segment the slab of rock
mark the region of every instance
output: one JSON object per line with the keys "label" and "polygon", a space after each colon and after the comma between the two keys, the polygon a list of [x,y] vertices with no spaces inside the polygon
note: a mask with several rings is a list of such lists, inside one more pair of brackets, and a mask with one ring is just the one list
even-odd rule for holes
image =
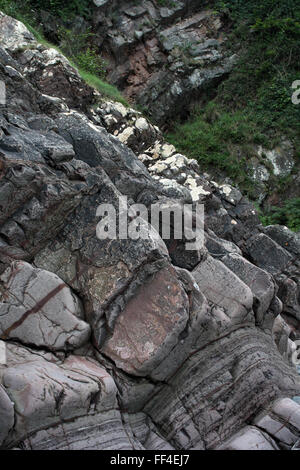
{"label": "slab of rock", "polygon": [[210,230],[208,229],[205,235],[205,245],[210,255],[213,257],[221,258],[223,254],[224,255],[229,254],[233,254],[242,255],[242,253],[238,246],[231,242],[218,237]]}
{"label": "slab of rock", "polygon": [[300,270],[292,268],[289,273],[287,270],[286,274],[282,274],[278,276],[276,276],[276,280],[279,286],[278,294],[283,304],[283,316],[287,315],[292,326],[296,326],[296,329],[299,329],[300,314]]}
{"label": "slab of rock", "polygon": [[33,35],[26,27],[23,23],[0,12],[0,45],[6,49],[10,52],[14,52],[18,49],[25,47],[36,46],[38,44]]}
{"label": "slab of rock", "polygon": [[[241,256],[237,254],[228,254],[222,258],[222,262],[242,280],[252,291],[254,299],[253,309],[256,316],[256,323],[260,326],[264,325],[265,315],[269,308],[275,293],[275,284],[271,275],[246,260]],[[274,320],[273,315],[269,322],[272,327],[272,325]],[[266,322],[268,322],[268,318],[266,318]]]}
{"label": "slab of rock", "polygon": [[146,450],[159,451],[166,450],[175,450],[174,447],[164,440],[156,433],[154,431],[150,431],[150,433],[144,445]]}
{"label": "slab of rock", "polygon": [[211,303],[202,293],[194,277],[189,271],[180,268],[176,268],[178,276],[189,298],[189,318],[184,332],[180,335],[180,339],[170,353],[151,373],[151,377],[156,380],[166,380],[172,377],[177,373],[188,358],[198,351],[203,349],[223,335],[229,329],[233,327],[231,320],[225,313],[223,309]]}
{"label": "slab of rock", "polygon": [[140,450],[174,450],[174,448],[164,440],[150,420],[143,413],[129,414],[125,413],[121,414],[119,410],[109,410],[104,412],[77,418],[73,421],[64,423],[38,432],[26,439],[22,444],[22,448],[29,450]]}
{"label": "slab of rock", "polygon": [[202,293],[212,302],[223,309],[225,313],[230,319],[234,323],[253,320],[251,312],[253,304],[253,295],[249,287],[220,261],[208,256],[206,260],[200,263],[193,271],[193,275]]}
{"label": "slab of rock", "polygon": [[128,430],[124,427],[122,417],[118,410],[111,410],[104,412],[80,417],[68,422],[62,423],[44,430],[42,430],[25,439],[21,446],[28,450],[123,450],[144,450],[144,448],[137,439],[132,436],[128,435]]}
{"label": "slab of rock", "polygon": [[287,445],[291,446],[297,442],[299,435],[291,432],[281,421],[274,419],[265,412],[263,412],[255,418],[254,423],[256,426],[265,431],[270,435],[277,441],[279,441]]}
{"label": "slab of rock", "polygon": [[155,274],[140,287],[134,298],[130,300],[117,319],[112,336],[107,340],[102,348],[102,352],[113,360],[117,366],[126,372],[135,375],[150,375],[175,346],[188,321],[188,298],[176,275],[174,268],[168,267]]}
{"label": "slab of rock", "polygon": [[10,444],[18,442],[33,433],[48,427],[60,424],[78,417],[117,408],[116,393],[116,388],[113,380],[101,366],[91,359],[78,356],[71,356],[63,362],[59,361],[54,355],[42,353],[32,353],[24,347],[8,344],[8,360],[7,367],[0,366],[0,380],[9,398],[14,404],[16,414],[13,432],[9,436],[8,440]]}
{"label": "slab of rock", "polygon": [[52,167],[56,163],[60,163],[64,161],[69,161],[73,159],[75,155],[72,145],[67,142],[53,131],[45,132],[36,131],[28,128],[26,122],[26,127],[20,129],[11,123],[7,127],[7,135],[3,137],[0,142],[0,149],[6,157],[12,160],[22,160],[43,163],[48,162]]}
{"label": "slab of rock", "polygon": [[[10,134],[17,132],[19,145],[15,148],[13,152],[0,146],[2,174],[0,193],[0,208],[1,240],[0,261],[7,266],[15,259],[30,260],[30,256],[37,252],[62,229],[62,223],[67,217],[79,204],[84,194],[93,193],[102,185],[107,178],[100,170],[96,172],[79,160],[63,161],[60,157],[51,159],[52,163],[61,167],[59,172],[46,165],[40,165],[45,161],[34,145],[29,146],[30,130],[26,134],[26,141],[22,140],[25,136],[25,132],[21,133],[10,125]],[[55,156],[62,155],[66,150],[69,158],[73,147],[66,143],[62,146],[56,145]],[[34,131],[32,140],[36,145],[41,136],[40,143],[45,142],[44,135]],[[29,161],[30,149],[33,155],[40,155],[41,162]],[[61,143],[62,139],[58,139],[56,143]],[[46,138],[47,146],[51,143]]]}
{"label": "slab of rock", "polygon": [[251,426],[247,426],[221,446],[218,450],[258,450],[263,451],[278,450],[278,447],[273,439],[269,436],[259,430],[255,427]]}
{"label": "slab of rock", "polygon": [[100,204],[108,202],[114,206],[117,214],[120,194],[109,180],[103,182],[102,189],[94,195],[83,199],[80,206],[74,213],[57,239],[38,254],[35,259],[35,264],[41,268],[55,272],[67,283],[79,293],[83,301],[88,321],[92,327],[95,343],[100,349],[107,335],[113,331],[115,321],[124,309],[129,299],[135,295],[136,288],[143,282],[148,270],[152,271],[152,274],[161,270],[163,265],[170,266],[167,249],[164,243],[155,230],[145,221],[141,220],[141,225],[150,237],[146,239],[121,239],[116,235],[115,239],[98,239],[96,228],[100,218],[96,216],[97,209]]}
{"label": "slab of rock", "polygon": [[180,367],[167,378],[168,386],[154,392],[145,406],[145,411],[156,424],[162,434],[175,448],[194,449],[200,448],[215,449],[243,427],[247,421],[269,405],[271,400],[279,396],[289,396],[294,388],[299,389],[299,378],[276,350],[272,337],[254,326],[237,327],[235,331],[220,333],[216,339],[191,351]]}
{"label": "slab of rock", "polygon": [[299,233],[292,232],[288,227],[277,225],[271,225],[264,228],[264,232],[277,243],[283,248],[296,256],[300,256],[300,237]]}
{"label": "slab of rock", "polygon": [[286,250],[281,247],[274,241],[265,234],[261,233],[252,237],[247,242],[247,248],[253,263],[274,275],[275,275],[283,271],[293,258]]}
{"label": "slab of rock", "polygon": [[29,344],[53,350],[66,350],[78,348],[87,342],[90,336],[90,326],[83,319],[83,312],[80,302],[67,285],[56,275],[50,272],[34,268],[30,264],[20,261],[12,264],[1,276],[1,280],[5,289],[5,293],[0,304],[0,338],[20,340],[24,344]]}
{"label": "slab of rock", "polygon": [[278,315],[275,319],[272,330],[273,336],[278,349],[283,356],[284,358],[289,359],[289,338],[292,330],[290,326],[284,320],[281,315]]}
{"label": "slab of rock", "polygon": [[300,406],[294,401],[288,398],[282,398],[274,403],[272,410],[274,414],[275,414],[291,425],[294,428],[300,432]]}
{"label": "slab of rock", "polygon": [[299,301],[300,287],[300,270],[298,250],[299,248],[298,238],[288,231],[283,228],[278,230],[275,226],[270,226],[266,231],[271,233],[268,236],[264,232],[254,236],[247,240],[246,247],[250,260],[255,264],[273,275],[279,288],[277,294],[283,305],[283,315],[287,314],[291,318],[291,322],[296,326],[300,319],[300,305]]}

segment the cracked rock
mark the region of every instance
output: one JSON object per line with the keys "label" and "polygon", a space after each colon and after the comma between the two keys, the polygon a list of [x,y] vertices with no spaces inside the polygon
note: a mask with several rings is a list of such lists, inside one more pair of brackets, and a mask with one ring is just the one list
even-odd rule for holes
{"label": "cracked rock", "polygon": [[66,350],[78,348],[87,342],[90,336],[90,326],[83,319],[83,312],[80,302],[67,285],[56,275],[47,271],[36,269],[26,262],[15,262],[1,275],[1,280],[5,289],[5,294],[0,305],[0,338],[18,340],[25,344],[29,344],[53,350]]}

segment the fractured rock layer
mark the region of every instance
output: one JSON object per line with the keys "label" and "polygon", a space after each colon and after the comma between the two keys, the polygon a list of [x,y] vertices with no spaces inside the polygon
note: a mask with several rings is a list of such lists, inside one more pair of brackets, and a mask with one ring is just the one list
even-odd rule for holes
{"label": "fractured rock layer", "polygon": [[[237,189],[216,183],[201,175],[197,163],[177,153],[175,148],[164,142],[160,131],[137,112],[118,103],[104,102],[89,108],[95,95],[80,79],[65,59],[38,45],[24,26],[1,14],[0,77],[7,87],[7,104],[0,108],[0,353],[0,448],[51,449],[276,449],[296,448],[300,435],[299,410],[300,380],[291,361],[299,328],[299,236],[280,226],[263,228],[252,205]],[[152,204],[171,208],[198,202],[205,204],[206,217],[204,246],[194,251],[184,250],[186,239],[166,239],[144,218],[140,223],[148,238],[98,239],[98,206],[109,203],[120,216],[120,196],[126,197],[129,208],[135,203],[143,203],[149,212]],[[164,47],[171,47],[174,38],[170,30]],[[73,85],[78,91],[79,104],[75,107]],[[65,82],[71,84],[63,100]],[[169,12],[164,11],[167,30]],[[206,52],[199,46],[198,54]],[[140,9],[132,11],[138,17]]]}

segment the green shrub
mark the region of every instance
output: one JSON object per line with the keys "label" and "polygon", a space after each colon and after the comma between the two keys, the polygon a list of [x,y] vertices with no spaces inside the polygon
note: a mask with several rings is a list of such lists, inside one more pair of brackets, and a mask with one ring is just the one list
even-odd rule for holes
{"label": "green shrub", "polygon": [[296,231],[300,231],[300,198],[294,198],[285,202],[282,207],[271,207],[271,209],[264,214],[260,214],[261,220],[264,226],[277,224],[284,225],[288,226],[291,230]]}
{"label": "green shrub", "polygon": [[237,50],[240,57],[238,65],[228,79],[221,86],[218,93],[218,101],[228,109],[246,109],[251,114],[251,118],[261,125],[262,131],[270,134],[287,133],[298,140],[300,125],[300,107],[292,104],[291,99],[292,91],[291,86],[294,80],[300,79],[300,3],[293,0],[263,0],[259,2],[255,0],[248,0],[244,2],[237,0],[222,2],[217,2],[218,11],[228,18],[232,25],[233,32],[231,36],[230,47]]}
{"label": "green shrub", "polygon": [[158,5],[164,7],[175,7],[177,3],[175,0],[156,0]]}
{"label": "green shrub", "polygon": [[59,30],[60,41],[59,46],[63,53],[68,57],[81,69],[88,73],[96,75],[102,78],[104,78],[106,74],[106,64],[94,46],[90,45],[90,41],[95,35],[89,30],[85,32],[74,35],[73,31],[62,26]]}
{"label": "green shrub", "polygon": [[58,30],[59,42],[59,46],[65,53],[69,57],[74,57],[88,47],[91,39],[94,35],[91,33],[90,29],[84,32],[74,34],[73,30],[64,26],[61,26]]}
{"label": "green shrub", "polygon": [[236,180],[248,182],[249,176],[246,172],[245,167],[245,157],[234,151],[236,146],[244,146],[250,143],[263,143],[265,138],[264,135],[260,134],[259,129],[248,118],[242,111],[230,112],[225,112],[220,109],[216,103],[210,102],[205,108],[195,107],[191,120],[183,124],[177,124],[171,132],[167,134],[167,140],[171,142],[181,152],[188,156],[197,160],[204,169],[208,169],[216,168],[220,170]]}
{"label": "green shrub", "polygon": [[105,62],[90,43],[93,35],[90,31],[74,35],[72,31],[65,27],[61,27],[59,31],[60,41],[59,47],[52,44],[45,40],[42,33],[39,28],[36,18],[34,8],[38,10],[42,8],[62,17],[67,11],[76,14],[83,15],[82,9],[91,4],[90,0],[77,0],[73,2],[67,2],[60,0],[23,0],[22,2],[7,0],[0,0],[0,10],[9,15],[18,19],[23,22],[36,38],[38,42],[42,43],[47,47],[53,47],[66,56],[78,71],[83,80],[96,89],[104,96],[128,106],[128,103],[117,88],[103,80],[106,73],[106,66]]}
{"label": "green shrub", "polygon": [[82,17],[89,18],[91,14],[93,4],[92,0],[74,0],[70,1],[60,0],[30,0],[30,3],[35,10],[40,10],[42,9],[47,11],[52,12],[53,15],[61,17],[64,20],[69,20],[73,17],[77,15]]}
{"label": "green shrub", "polygon": [[77,69],[80,75],[86,83],[98,90],[102,95],[115,101],[120,102],[127,107],[129,104],[118,89],[114,86],[102,80],[98,77],[83,70]]}
{"label": "green shrub", "polygon": [[75,56],[74,59],[75,63],[77,64],[79,68],[87,72],[98,76],[104,78],[106,74],[106,68],[105,63],[101,57],[97,53],[95,50],[88,47],[85,51],[82,51]]}
{"label": "green shrub", "polygon": [[[238,63],[227,79],[223,81],[215,91],[213,101],[197,109],[184,124],[174,124],[166,137],[183,153],[198,160],[203,168],[229,176],[252,198],[257,199],[255,184],[251,181],[247,163],[253,155],[253,144],[259,144],[271,149],[285,137],[289,138],[295,146],[296,153],[300,154],[300,107],[293,104],[291,98],[293,91],[291,86],[294,81],[300,79],[300,2],[292,0],[230,0],[213,2],[217,13],[222,15],[230,30],[228,43],[229,54],[236,52],[239,58]],[[278,194],[285,189],[277,187],[276,178],[271,173],[269,191],[275,188]],[[285,208],[276,210],[274,216],[283,218]],[[298,226],[294,219],[290,219],[286,222],[293,227]]]}

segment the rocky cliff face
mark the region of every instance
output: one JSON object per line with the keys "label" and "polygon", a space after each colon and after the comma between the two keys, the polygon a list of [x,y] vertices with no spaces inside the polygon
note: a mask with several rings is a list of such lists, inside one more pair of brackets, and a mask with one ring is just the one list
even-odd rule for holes
{"label": "rocky cliff face", "polygon": [[158,2],[147,1],[139,2],[112,1],[96,2],[98,6],[93,14],[93,26],[97,39],[97,44],[109,62],[109,80],[123,89],[128,97],[147,110],[153,121],[160,125],[165,124],[170,119],[179,118],[187,113],[191,104],[202,96],[204,90],[213,89],[232,69],[236,60],[235,54],[229,52],[225,47],[227,38],[221,19],[203,2],[200,9],[198,2],[189,0]]}
{"label": "rocky cliff face", "polygon": [[[299,377],[291,360],[299,334],[300,308],[299,257],[300,237],[281,226],[262,227],[253,207],[239,191],[228,185],[220,185],[202,176],[196,161],[186,159],[163,140],[161,132],[138,112],[117,103],[105,101],[82,81],[77,73],[59,53],[38,44],[22,23],[0,14],[0,79],[6,83],[6,104],[0,107],[0,269],[1,273],[0,336],[1,351],[7,351],[0,365],[0,446],[4,448],[51,449],[289,449],[298,447],[300,436]],[[120,195],[127,196],[129,203],[155,204],[171,206],[201,201],[206,206],[205,246],[196,251],[186,251],[182,239],[165,240],[145,221],[148,240],[98,240],[96,208],[103,203],[111,203],[118,212]],[[160,9],[168,27],[173,10]],[[139,16],[138,6],[132,17]]]}
{"label": "rocky cliff face", "polygon": [[[229,38],[232,31],[232,24],[221,15],[215,12],[215,1],[198,2],[191,0],[172,1],[142,0],[138,2],[131,0],[97,0],[91,3],[91,14],[89,20],[78,17],[68,24],[74,35],[85,33],[91,28],[93,35],[92,42],[97,50],[107,63],[108,81],[121,89],[130,102],[144,111],[151,120],[163,130],[171,128],[175,121],[185,120],[199,103],[203,106],[217,96],[219,84],[229,78],[231,73],[240,67],[238,63],[241,45],[229,45]],[[272,144],[273,136],[269,135],[270,149],[266,141],[263,145],[251,141],[246,148],[233,142],[230,150],[238,161],[255,188],[250,195],[266,208],[275,205],[280,205],[280,200],[299,197],[299,184],[297,146],[289,137],[278,132],[278,142]],[[59,32],[63,22],[48,11],[40,14],[39,19],[45,35],[52,41],[59,43]],[[223,171],[210,167],[211,177],[221,182],[227,175]],[[233,178],[231,174],[230,184],[234,183],[243,187],[239,177]],[[247,85],[245,81],[245,92],[247,95]],[[199,151],[199,161],[203,157]]]}

